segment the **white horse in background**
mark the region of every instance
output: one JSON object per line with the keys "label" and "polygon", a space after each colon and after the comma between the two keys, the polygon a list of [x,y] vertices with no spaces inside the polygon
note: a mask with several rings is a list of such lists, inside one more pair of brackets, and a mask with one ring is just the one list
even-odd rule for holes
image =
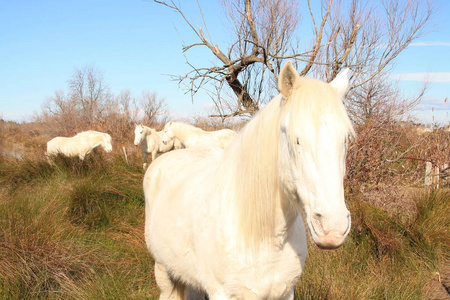
{"label": "white horse in background", "polygon": [[146,169],[147,165],[148,154],[151,153],[152,161],[156,159],[157,154],[167,152],[174,149],[178,149],[182,148],[181,142],[177,139],[173,139],[166,143],[162,143],[162,132],[158,132],[154,129],[141,124],[135,126],[135,136],[134,143],[136,146],[140,144],[142,145],[143,163],[143,168]]}
{"label": "white horse in background", "polygon": [[306,224],[314,243],[325,249],[333,249],[342,245],[350,229],[350,214],[345,204],[343,183],[347,140],[354,132],[342,100],[348,86],[347,69],[329,84],[314,79],[301,77],[288,61],[281,69],[278,82],[279,94],[243,128],[234,142],[225,149],[214,147],[181,149],[159,157],[151,164],[144,177],[143,185],[145,197],[145,237],[148,248],[155,260],[155,276],[161,291],[160,299],[200,299],[205,292],[211,300],[228,299],[294,299],[294,287],[302,272],[307,254]]}
{"label": "white horse in background", "polygon": [[46,154],[47,158],[51,161],[51,157],[60,154],[62,154],[68,157],[79,157],[82,161],[89,154],[94,151],[96,151],[98,147],[102,147],[106,152],[112,152],[112,139],[109,134],[92,130],[81,132],[73,137],[56,137],[47,142],[47,149]]}
{"label": "white horse in background", "polygon": [[213,146],[216,147],[225,148],[233,142],[237,136],[236,132],[230,129],[223,129],[215,131],[205,131],[195,126],[188,124],[180,122],[170,122],[165,125],[163,132],[163,142],[166,143],[170,142],[171,140],[175,138],[179,139],[186,148],[199,147],[209,147]]}
{"label": "white horse in background", "polygon": [[422,125],[420,125],[416,127],[416,130],[417,134],[421,135],[424,134],[430,133],[434,131],[433,128],[426,127]]}

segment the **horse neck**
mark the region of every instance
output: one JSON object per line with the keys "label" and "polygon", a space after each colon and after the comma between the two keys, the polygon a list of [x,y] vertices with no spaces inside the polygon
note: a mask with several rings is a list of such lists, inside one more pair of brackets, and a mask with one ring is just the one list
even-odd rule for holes
{"label": "horse neck", "polygon": [[145,126],[143,126],[143,133],[144,139],[147,143],[148,142],[150,137],[154,135],[156,135],[156,130],[153,129],[149,127]]}
{"label": "horse neck", "polygon": [[186,140],[191,134],[196,133],[204,131],[194,126],[187,124],[175,122],[171,124],[171,127],[175,137],[183,141],[187,141]]}
{"label": "horse neck", "polygon": [[97,132],[90,130],[83,133],[77,135],[73,138],[79,139],[81,143],[83,143],[85,147],[88,147],[92,149],[97,147],[101,145],[103,146],[103,135],[99,134],[97,134]]}

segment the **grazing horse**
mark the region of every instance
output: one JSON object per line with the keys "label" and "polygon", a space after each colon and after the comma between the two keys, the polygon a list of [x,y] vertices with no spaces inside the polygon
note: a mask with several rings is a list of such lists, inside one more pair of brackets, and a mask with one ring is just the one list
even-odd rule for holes
{"label": "grazing horse", "polygon": [[145,238],[148,248],[155,260],[155,276],[161,291],[160,299],[198,299],[205,294],[212,300],[227,299],[294,299],[294,287],[303,270],[307,252],[306,224],[314,243],[322,249],[332,249],[342,246],[350,229],[350,214],[345,204],[343,182],[345,170],[346,142],[355,133],[342,101],[348,87],[347,69],[329,84],[310,78],[301,77],[289,61],[282,67],[278,81],[279,94],[243,128],[234,142],[224,150],[216,147],[181,149],[155,159],[145,174],[143,184],[145,199]]}
{"label": "grazing horse", "polygon": [[56,137],[47,142],[47,149],[46,154],[47,158],[51,161],[51,157],[58,154],[62,154],[68,157],[78,157],[82,160],[84,160],[85,156],[96,150],[100,146],[107,152],[112,152],[112,139],[109,134],[92,130],[87,131],[81,132],[73,137]]}
{"label": "grazing horse", "polygon": [[178,139],[173,139],[166,143],[162,143],[162,132],[158,132],[154,129],[141,124],[135,126],[135,136],[134,143],[136,146],[140,144],[142,145],[143,163],[143,167],[145,171],[147,164],[148,154],[151,153],[152,161],[156,159],[157,154],[167,152],[174,149],[180,149],[182,146]]}
{"label": "grazing horse", "polygon": [[165,125],[163,132],[163,142],[166,143],[177,137],[183,144],[186,148],[199,147],[209,147],[213,146],[216,147],[225,148],[235,140],[237,133],[230,129],[223,129],[215,131],[205,131],[200,128],[196,127],[192,125],[180,122],[170,122]]}

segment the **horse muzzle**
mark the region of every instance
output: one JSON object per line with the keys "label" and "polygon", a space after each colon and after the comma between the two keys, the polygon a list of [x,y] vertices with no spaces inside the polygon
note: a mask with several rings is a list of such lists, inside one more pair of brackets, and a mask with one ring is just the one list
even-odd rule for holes
{"label": "horse muzzle", "polygon": [[323,249],[330,250],[339,248],[344,242],[346,238],[346,234],[344,234],[340,231],[332,230],[327,234],[315,237],[316,238],[312,237],[316,245],[321,249]]}
{"label": "horse muzzle", "polygon": [[312,238],[314,242],[319,248],[324,249],[335,249],[340,247],[344,242],[350,230],[350,226],[351,222],[349,212],[346,217],[340,222],[336,224],[328,226],[328,220],[320,214],[314,214],[312,218],[312,222],[308,222]]}

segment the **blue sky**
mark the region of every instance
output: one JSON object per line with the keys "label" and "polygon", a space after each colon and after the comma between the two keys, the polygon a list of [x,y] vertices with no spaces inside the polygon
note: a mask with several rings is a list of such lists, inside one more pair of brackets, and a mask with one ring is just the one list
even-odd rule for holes
{"label": "blue sky", "polygon": [[[197,41],[180,17],[167,8],[149,1],[137,0],[79,0],[75,1],[61,0],[0,0],[0,118],[19,121],[28,120],[33,113],[40,112],[42,103],[57,90],[67,90],[67,83],[75,69],[81,69],[88,65],[93,65],[103,72],[105,81],[116,96],[122,89],[130,89],[134,96],[138,96],[145,90],[156,92],[160,98],[165,98],[168,108],[175,116],[206,115],[211,112],[209,99],[203,94],[193,102],[183,89],[178,88],[178,83],[171,80],[168,74],[181,75],[190,70],[181,51],[183,43],[181,37],[189,44]],[[444,125],[449,123],[450,100],[444,102],[445,98],[450,96],[450,2],[443,0],[436,1],[440,8],[430,28],[432,33],[417,41],[398,57],[392,77],[400,80],[400,84],[406,95],[419,89],[424,78],[431,81],[431,88],[415,116],[425,122],[437,121]],[[199,0],[213,35],[225,39],[223,34],[226,30],[218,1]],[[191,20],[201,20],[198,11],[196,1],[177,1]],[[214,61],[214,57],[206,51],[194,53],[197,57],[189,55],[190,60],[200,59]]]}

